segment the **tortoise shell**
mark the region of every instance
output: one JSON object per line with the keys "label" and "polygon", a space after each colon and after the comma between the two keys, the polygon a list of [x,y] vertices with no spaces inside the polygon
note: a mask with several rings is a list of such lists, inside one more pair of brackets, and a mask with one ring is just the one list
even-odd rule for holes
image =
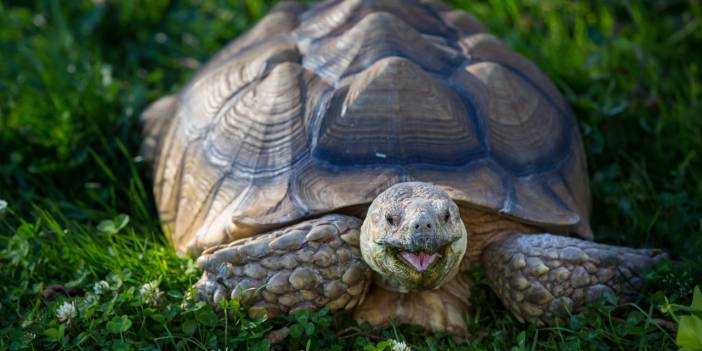
{"label": "tortoise shell", "polygon": [[310,6],[291,3],[279,4],[253,28],[213,57],[179,94],[161,99],[144,112],[147,154],[152,154],[156,169],[155,194],[161,216],[178,251],[199,254],[203,249],[321,214],[369,204],[375,196],[393,184],[406,181],[427,181],[444,188],[459,205],[488,210],[543,228],[590,238],[589,217],[590,196],[582,142],[574,117],[554,84],[531,62],[512,51],[472,17],[463,12],[451,10],[436,1],[374,0],[328,1]]}

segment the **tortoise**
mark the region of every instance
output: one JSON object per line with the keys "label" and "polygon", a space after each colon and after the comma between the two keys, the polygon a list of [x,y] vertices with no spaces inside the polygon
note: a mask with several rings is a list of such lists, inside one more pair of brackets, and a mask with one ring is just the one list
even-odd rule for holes
{"label": "tortoise", "polygon": [[489,284],[507,309],[521,321],[542,324],[553,323],[608,293],[626,299],[641,282],[641,272],[667,256],[661,250],[628,248],[594,243],[589,221],[591,204],[584,149],[574,115],[555,85],[531,62],[508,48],[472,16],[432,0],[329,0],[313,5],[281,2],[253,28],[227,46],[202,67],[179,93],[161,98],[144,110],[144,155],[155,164],[154,191],[162,223],[178,253],[192,255],[205,272],[195,285],[200,298],[214,304],[227,297],[246,300],[252,317],[307,309],[353,310],[354,318],[382,328],[393,321],[461,335],[466,333],[464,317],[472,311],[469,300],[472,281],[466,271],[482,266]]}

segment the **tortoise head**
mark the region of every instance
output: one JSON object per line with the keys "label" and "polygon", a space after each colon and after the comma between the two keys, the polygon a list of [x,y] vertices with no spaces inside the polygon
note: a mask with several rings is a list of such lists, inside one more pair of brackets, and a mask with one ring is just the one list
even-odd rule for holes
{"label": "tortoise head", "polygon": [[362,255],[365,261],[378,275],[377,282],[385,288],[403,293],[438,288],[456,274],[466,250],[467,240],[466,229],[460,217],[458,206],[451,199],[446,192],[431,184],[418,182],[408,182],[394,185],[376,197],[370,206],[362,226],[360,243]]}

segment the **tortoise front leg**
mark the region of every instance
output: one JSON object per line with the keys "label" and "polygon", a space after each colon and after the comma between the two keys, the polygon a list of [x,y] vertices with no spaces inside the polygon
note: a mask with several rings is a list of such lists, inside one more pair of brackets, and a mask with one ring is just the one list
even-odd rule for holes
{"label": "tortoise front leg", "polygon": [[211,248],[205,251],[197,262],[204,271],[202,278],[195,284],[199,298],[217,305],[222,298],[237,298],[251,305],[249,315],[253,317],[268,314],[285,313],[300,309],[317,310],[325,306],[331,310],[350,309],[362,302],[371,278],[371,271],[362,259],[358,244],[361,223],[359,219],[341,215],[328,215],[317,219],[309,220],[283,229]]}
{"label": "tortoise front leg", "polygon": [[641,286],[640,272],[644,269],[653,266],[667,255],[660,250],[652,249],[637,249],[606,245],[574,238],[547,234],[532,235],[517,234],[495,243],[490,244],[483,253],[481,258],[489,283],[505,305],[520,320],[539,324],[552,323],[559,318],[566,317],[569,312],[577,312],[582,306],[599,298],[608,292],[625,299],[637,288]]}

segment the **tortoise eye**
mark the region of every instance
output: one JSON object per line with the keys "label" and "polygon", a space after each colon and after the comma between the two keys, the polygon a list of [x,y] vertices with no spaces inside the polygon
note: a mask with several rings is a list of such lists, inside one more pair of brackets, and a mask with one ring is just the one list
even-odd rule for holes
{"label": "tortoise eye", "polygon": [[395,225],[395,221],[392,215],[388,214],[386,216],[386,221],[391,225]]}
{"label": "tortoise eye", "polygon": [[449,211],[447,211],[444,216],[444,221],[447,222],[450,220],[451,216]]}

